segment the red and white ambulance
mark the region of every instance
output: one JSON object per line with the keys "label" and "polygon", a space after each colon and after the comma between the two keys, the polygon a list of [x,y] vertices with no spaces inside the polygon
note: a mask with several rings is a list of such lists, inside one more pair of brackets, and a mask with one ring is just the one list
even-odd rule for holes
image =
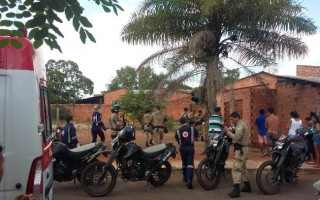
{"label": "red and white ambulance", "polygon": [[[52,131],[50,115],[48,90],[46,86],[46,73],[44,64],[41,61],[41,55],[33,47],[29,40],[22,38],[14,38],[23,44],[23,49],[16,49],[10,45],[4,48],[0,48],[0,142],[4,149],[4,153],[5,167],[3,180],[0,184],[0,199],[11,200],[20,194],[34,194],[35,199],[52,200],[52,194],[53,173],[52,158],[53,147],[52,142]],[[0,37],[0,39],[11,39],[8,37]]]}

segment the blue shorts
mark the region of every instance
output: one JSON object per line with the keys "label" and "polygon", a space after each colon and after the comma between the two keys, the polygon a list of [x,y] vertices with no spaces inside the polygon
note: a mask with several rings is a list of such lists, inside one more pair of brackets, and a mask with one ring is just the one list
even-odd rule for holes
{"label": "blue shorts", "polygon": [[320,145],[320,135],[316,136],[315,134],[313,137],[313,140],[314,144]]}

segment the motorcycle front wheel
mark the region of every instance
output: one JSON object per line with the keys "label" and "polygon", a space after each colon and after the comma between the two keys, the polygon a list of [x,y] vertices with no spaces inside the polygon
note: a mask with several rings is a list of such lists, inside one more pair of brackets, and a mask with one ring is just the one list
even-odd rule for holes
{"label": "motorcycle front wheel", "polygon": [[215,169],[214,168],[214,162],[212,159],[206,158],[199,163],[197,170],[197,178],[199,183],[204,189],[209,190],[215,189],[218,185],[220,181],[221,175],[221,170],[217,165]]}
{"label": "motorcycle front wheel", "polygon": [[[103,169],[105,165],[105,163],[98,161],[90,163],[82,172],[81,181],[81,182],[84,189],[88,194],[94,197],[100,197],[105,196],[110,193],[113,189],[116,183],[117,173],[115,169],[112,165],[108,167],[108,168],[105,174],[102,174],[104,170]],[[99,182],[99,180],[101,176],[103,176],[101,182]]]}
{"label": "motorcycle front wheel", "polygon": [[276,171],[277,163],[271,160],[272,161],[267,161],[261,164],[257,171],[256,177],[256,181],[259,188],[264,194],[270,195],[277,194],[279,191],[281,187],[281,178],[282,180],[281,174],[276,175]]}
{"label": "motorcycle front wheel", "polygon": [[165,184],[171,176],[172,168],[171,164],[167,161],[165,161],[160,167],[156,168],[154,172],[153,172],[148,180],[151,185],[156,186],[161,186]]}

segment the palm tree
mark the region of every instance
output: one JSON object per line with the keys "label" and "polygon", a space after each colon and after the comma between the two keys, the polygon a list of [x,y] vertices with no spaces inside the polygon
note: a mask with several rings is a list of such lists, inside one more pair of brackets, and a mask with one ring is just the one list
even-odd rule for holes
{"label": "palm tree", "polygon": [[[231,60],[248,70],[252,70],[252,67],[273,67],[277,65],[277,60],[285,58],[296,58],[308,54],[308,48],[301,40],[301,36],[315,34],[317,29],[312,19],[308,18],[304,15],[305,10],[300,4],[293,0],[175,0],[145,0],[140,9],[133,14],[131,20],[122,30],[122,40],[133,44],[162,45],[163,49],[147,58],[140,66],[146,65],[153,61],[160,60],[167,71],[166,78],[174,79],[168,87],[172,89],[176,83],[181,83],[196,75],[202,75],[202,83],[206,91],[208,113],[212,112],[216,105],[215,96],[221,86],[223,72],[227,69],[222,64],[226,60]],[[159,87],[164,86],[160,82]]]}

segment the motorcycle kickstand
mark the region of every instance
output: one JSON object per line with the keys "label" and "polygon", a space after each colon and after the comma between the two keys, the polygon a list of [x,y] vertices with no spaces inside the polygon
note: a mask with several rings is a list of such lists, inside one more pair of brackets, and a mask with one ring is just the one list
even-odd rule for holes
{"label": "motorcycle kickstand", "polygon": [[296,177],[294,178],[299,188],[301,189],[301,185],[299,179],[298,181],[298,177]]}
{"label": "motorcycle kickstand", "polygon": [[149,194],[150,190],[150,184],[148,180],[147,181],[147,191]]}
{"label": "motorcycle kickstand", "polygon": [[74,185],[74,191],[76,191],[76,179],[74,177],[73,181]]}

